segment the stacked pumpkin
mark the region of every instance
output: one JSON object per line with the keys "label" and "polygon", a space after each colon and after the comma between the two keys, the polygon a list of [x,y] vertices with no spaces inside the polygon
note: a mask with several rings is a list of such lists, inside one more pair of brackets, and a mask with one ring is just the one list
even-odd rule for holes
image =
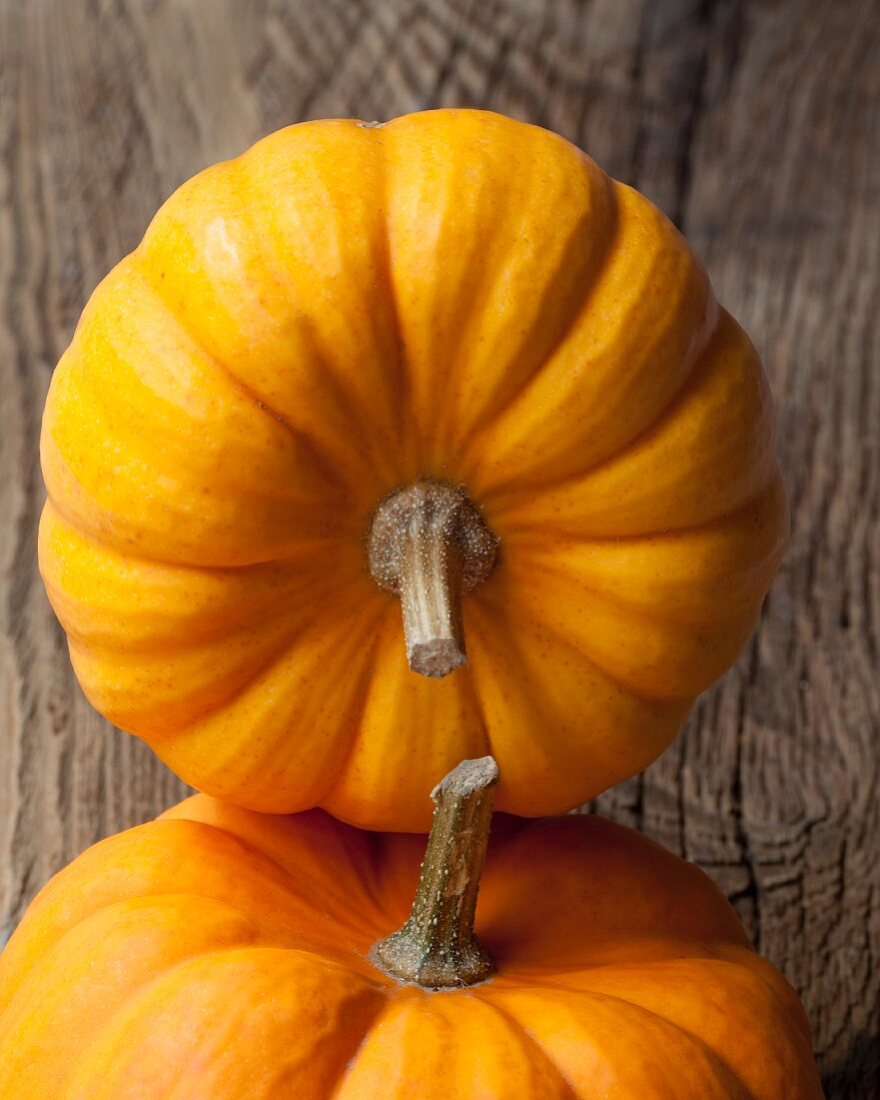
{"label": "stacked pumpkin", "polygon": [[753,952],[727,901],[702,873],[635,833],[590,816],[555,817],[646,765],[670,743],[697,694],[729,667],[752,628],[787,539],[787,512],[775,460],[773,410],[759,359],[740,327],[716,305],[706,276],[681,237],[653,206],[552,133],[480,111],[431,111],[379,125],[338,120],[289,127],[189,181],[162,207],[141,244],[97,288],[52,381],[41,449],[49,495],[40,532],[40,565],[85,694],[115,724],[141,737],[201,795],[84,853],[39,894],[0,960],[0,1095],[6,1100],[321,1098],[821,1097],[802,1008],[783,978]]}

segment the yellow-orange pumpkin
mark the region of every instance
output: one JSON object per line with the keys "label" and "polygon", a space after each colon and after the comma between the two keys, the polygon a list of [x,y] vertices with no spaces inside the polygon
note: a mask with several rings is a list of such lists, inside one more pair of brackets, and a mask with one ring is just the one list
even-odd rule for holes
{"label": "yellow-orange pumpkin", "polygon": [[[431,814],[425,791],[458,760],[492,751],[502,768],[499,808],[525,816],[561,812],[647,765],[674,737],[695,696],[729,667],[752,628],[787,538],[787,511],[774,457],[774,413],[760,362],[743,331],[715,302],[706,275],[677,231],[644,197],[610,180],[574,146],[546,131],[482,111],[446,110],[406,116],[383,126],[340,120],[302,124],[271,135],[241,157],[201,172],[166,202],[138,247],[98,287],[54,376],[43,421],[42,460],[49,497],[40,533],[41,569],[87,697],[113,722],[145,739],[178,774],[203,791],[261,811],[288,812],[316,806],[369,828],[426,829]],[[397,590],[402,590],[410,658],[418,676],[407,665]]]}
{"label": "yellow-orange pumpkin", "polygon": [[821,1095],[802,1007],[783,977],[751,950],[730,906],[704,874],[638,834],[597,818],[497,819],[493,830],[477,915],[477,932],[498,970],[483,984],[437,992],[395,982],[369,962],[372,945],[402,922],[413,896],[424,839],[358,831],[317,810],[290,817],[263,816],[196,795],[156,821],[97,844],[53,880],[36,899],[0,959],[0,1096],[7,1100],[428,1100],[817,1100]]}

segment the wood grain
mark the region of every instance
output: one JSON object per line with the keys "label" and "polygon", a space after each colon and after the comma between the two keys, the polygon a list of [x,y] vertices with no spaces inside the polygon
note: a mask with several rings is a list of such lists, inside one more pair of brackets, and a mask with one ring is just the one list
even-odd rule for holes
{"label": "wood grain", "polygon": [[880,602],[880,25],[874,0],[402,0],[210,0],[0,0],[0,727],[0,919],[8,932],[46,877],[99,837],[146,819],[184,790],[136,740],[111,733],[80,695],[35,569],[35,535],[42,497],[37,455],[40,414],[51,371],[94,284],[138,240],[160,200],[194,171],[290,121],[332,115],[382,119],[431,105],[482,105],[549,126],[586,148],[611,174],[641,188],[675,218],[704,258],[721,299],[749,329],[767,364],[781,407],[781,450],[793,511],[793,543],[756,637],[734,671],[703,699],[682,737],[647,773],[600,798],[601,811],[642,828],[707,869],[730,895],[756,944],[793,982],[807,1005],[829,1097],[856,1100],[880,1095],[880,849],[878,626]]}

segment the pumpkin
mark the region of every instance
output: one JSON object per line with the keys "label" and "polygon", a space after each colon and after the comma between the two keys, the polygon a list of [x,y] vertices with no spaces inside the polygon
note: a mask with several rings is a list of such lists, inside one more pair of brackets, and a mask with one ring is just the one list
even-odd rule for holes
{"label": "pumpkin", "polygon": [[289,817],[261,815],[197,795],[158,819],[95,845],[58,876],[39,894],[0,959],[0,1094],[7,1100],[157,1100],[194,1096],[202,1100],[404,1100],[572,1100],[784,1100],[821,1098],[804,1012],[786,980],[752,950],[727,900],[703,873],[633,831],[595,817],[496,820],[489,846],[473,940],[473,914],[491,806],[491,761],[470,761],[437,788],[438,811],[411,915],[397,934],[387,935],[405,917],[420,875],[423,838],[359,831],[316,809]]}
{"label": "pumpkin", "polygon": [[272,134],[239,158],[202,171],[165,202],[139,246],[97,288],[53,377],[40,444],[48,498],[40,530],[40,567],[80,681],[93,705],[118,726],[145,739],[172,769],[200,790],[254,810],[287,813],[320,805],[347,822],[375,829],[427,830],[432,809],[425,792],[459,760],[492,752],[502,769],[498,808],[528,817],[562,812],[644,767],[670,743],[698,694],[732,663],[753,627],[787,539],[787,510],[775,458],[773,407],[759,359],[743,331],[715,302],[707,277],[681,236],[653,205],[553,133],[483,111],[441,110],[402,117],[383,126],[341,119],[303,124]]}

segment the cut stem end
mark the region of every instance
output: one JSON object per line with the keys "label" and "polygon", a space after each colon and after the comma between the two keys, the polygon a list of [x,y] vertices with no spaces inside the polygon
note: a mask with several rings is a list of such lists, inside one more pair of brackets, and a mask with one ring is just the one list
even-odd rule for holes
{"label": "cut stem end", "polygon": [[467,657],[458,639],[451,637],[446,638],[435,638],[427,642],[417,644],[407,648],[408,664],[413,671],[430,678],[442,678],[467,662]]}

